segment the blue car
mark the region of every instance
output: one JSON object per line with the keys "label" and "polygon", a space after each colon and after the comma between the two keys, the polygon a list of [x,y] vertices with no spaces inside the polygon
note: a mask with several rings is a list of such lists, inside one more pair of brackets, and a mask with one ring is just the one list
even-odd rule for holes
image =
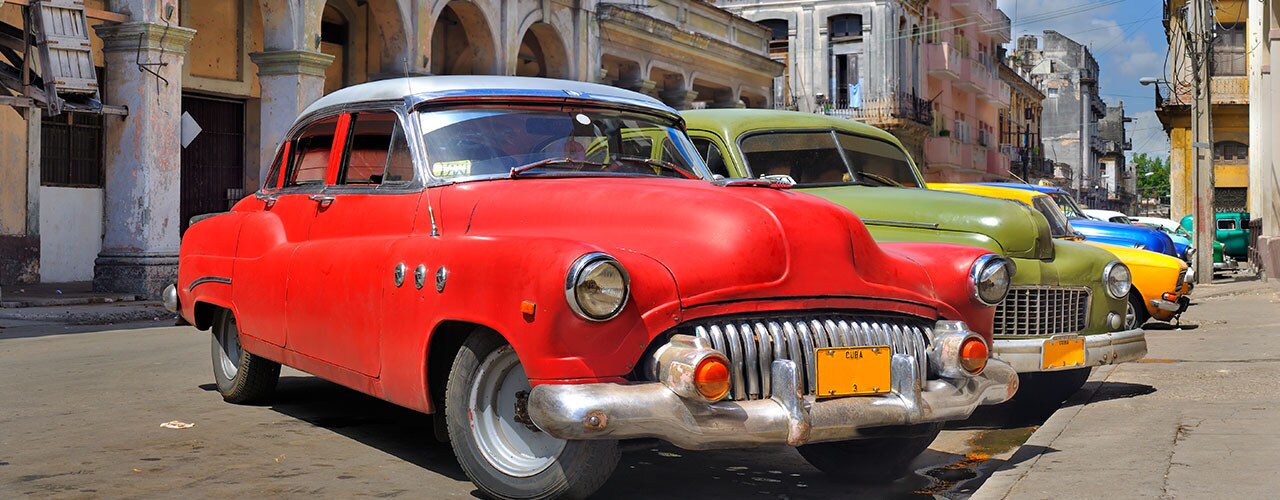
{"label": "blue car", "polygon": [[1068,192],[1056,187],[1006,182],[980,183],[980,184],[1037,191],[1047,194],[1061,207],[1074,229],[1088,240],[1154,251],[1186,260],[1187,248],[1179,250],[1171,238],[1159,230],[1140,226],[1102,221],[1087,217]]}

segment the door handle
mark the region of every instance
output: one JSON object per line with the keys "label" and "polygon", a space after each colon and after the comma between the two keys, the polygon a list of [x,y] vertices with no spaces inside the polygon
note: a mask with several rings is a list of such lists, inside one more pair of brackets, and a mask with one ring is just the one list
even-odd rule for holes
{"label": "door handle", "polygon": [[272,207],[276,203],[277,199],[276,195],[267,194],[259,192],[254,195],[256,199],[263,202],[267,208]]}
{"label": "door handle", "polygon": [[335,201],[335,197],[332,195],[317,194],[313,194],[308,197],[309,199],[318,203],[320,207],[327,207]]}

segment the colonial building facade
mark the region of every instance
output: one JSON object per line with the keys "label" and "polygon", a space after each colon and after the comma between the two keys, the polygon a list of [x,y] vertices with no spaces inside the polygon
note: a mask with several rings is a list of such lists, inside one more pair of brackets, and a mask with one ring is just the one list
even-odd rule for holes
{"label": "colonial building facade", "polygon": [[726,0],[716,4],[772,28],[771,55],[789,68],[775,89],[775,102],[786,108],[848,117],[883,128],[896,135],[920,162],[928,181],[963,181],[1007,179],[1010,161],[997,144],[998,113],[1009,108],[1009,87],[998,76],[997,46],[1009,40],[1010,21],[990,0]]}
{"label": "colonial building facade", "polygon": [[[1251,62],[1249,47],[1259,46],[1247,42],[1247,37],[1262,37],[1264,32],[1251,32],[1247,22],[1256,3],[1239,0],[1214,1],[1216,7],[1212,73],[1210,85],[1212,143],[1214,163],[1214,209],[1218,211],[1247,211],[1254,193],[1250,193],[1249,171],[1250,159],[1258,150],[1250,136],[1250,83],[1248,74]],[[1165,0],[1164,18],[1169,47],[1168,83],[1161,83],[1156,112],[1170,138],[1170,160],[1171,214],[1176,219],[1193,213],[1194,201],[1193,144],[1191,132],[1192,73],[1193,67],[1184,35],[1187,21],[1186,0]]]}
{"label": "colonial building facade", "polygon": [[[408,75],[499,74],[562,78],[611,84],[653,95],[675,107],[772,106],[772,85],[784,67],[767,56],[771,31],[700,0],[653,0],[644,5],[576,0],[126,0],[87,0],[86,7],[108,11],[107,19],[90,19],[90,37],[106,105],[127,107],[126,117],[76,113],[51,114],[37,106],[0,106],[0,286],[36,281],[55,282],[93,280],[97,289],[157,295],[174,276],[180,236],[192,215],[221,211],[257,187],[277,144],[300,111],[325,93],[361,82]],[[21,29],[27,7],[10,2],[0,5],[0,22]]]}

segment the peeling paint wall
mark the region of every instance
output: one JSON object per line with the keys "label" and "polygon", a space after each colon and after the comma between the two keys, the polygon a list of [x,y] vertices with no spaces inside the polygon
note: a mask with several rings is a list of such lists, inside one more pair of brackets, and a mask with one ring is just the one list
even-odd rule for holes
{"label": "peeling paint wall", "polygon": [[27,123],[20,112],[14,108],[0,105],[0,235],[26,235],[28,173]]}
{"label": "peeling paint wall", "polygon": [[101,249],[103,225],[103,194],[102,189],[49,187],[40,187],[41,206],[40,217],[40,281],[48,282],[90,281],[94,275],[94,261]]}

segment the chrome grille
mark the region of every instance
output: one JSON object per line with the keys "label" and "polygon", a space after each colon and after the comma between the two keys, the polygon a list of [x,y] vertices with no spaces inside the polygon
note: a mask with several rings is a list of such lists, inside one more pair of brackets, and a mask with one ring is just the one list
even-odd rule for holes
{"label": "chrome grille", "polygon": [[1037,336],[1079,332],[1087,326],[1091,290],[1085,287],[1020,286],[1014,286],[1010,290],[1006,299],[997,306],[995,312],[993,334],[997,336]]}
{"label": "chrome grille", "polygon": [[806,394],[814,394],[816,390],[814,357],[818,348],[889,345],[894,353],[912,356],[917,365],[920,383],[924,384],[927,372],[927,339],[932,335],[930,322],[914,318],[862,317],[832,315],[788,318],[715,319],[681,327],[682,333],[691,333],[704,340],[730,360],[732,400],[762,399],[771,397],[770,384],[772,361],[786,358],[796,363]]}
{"label": "chrome grille", "polygon": [[1188,273],[1188,268],[1183,268],[1180,272],[1177,280],[1175,284],[1175,291],[1180,292],[1185,282],[1187,273]]}

